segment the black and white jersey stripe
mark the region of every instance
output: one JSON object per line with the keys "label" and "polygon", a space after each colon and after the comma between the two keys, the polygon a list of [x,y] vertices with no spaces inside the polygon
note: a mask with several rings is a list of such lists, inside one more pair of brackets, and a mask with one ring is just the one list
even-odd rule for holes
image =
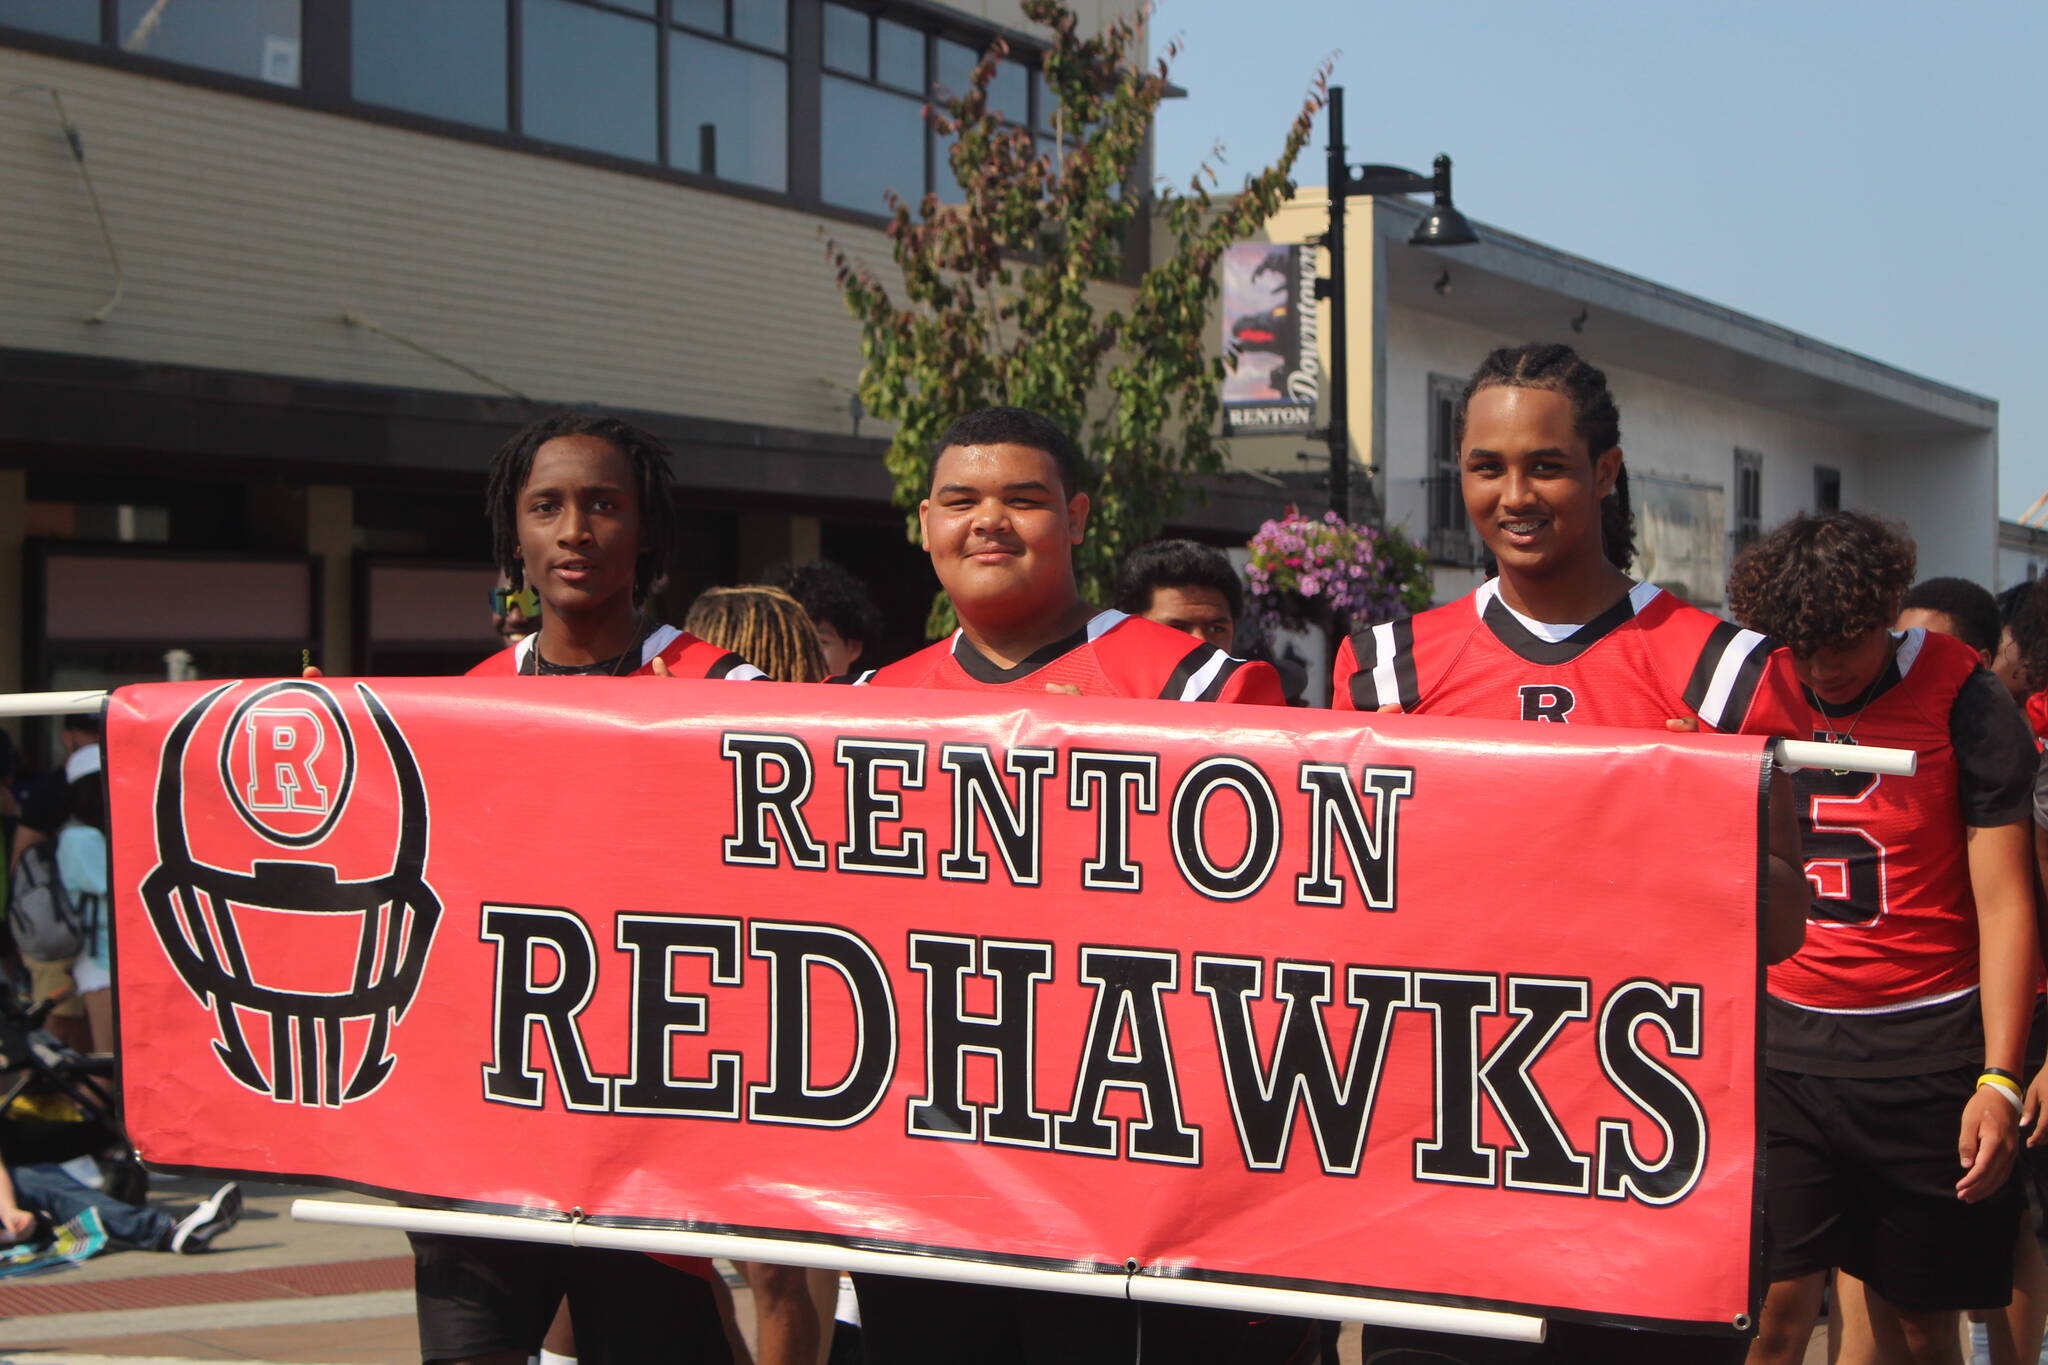
{"label": "black and white jersey stripe", "polygon": [[1684,704],[1706,724],[1718,730],[1739,729],[1747,716],[1773,649],[1768,637],[1725,621],[1714,628],[1691,673],[1683,697]]}
{"label": "black and white jersey stripe", "polygon": [[1411,710],[1419,704],[1419,688],[1413,650],[1414,642],[1413,618],[1405,617],[1357,631],[1351,641],[1358,668],[1349,681],[1353,704],[1359,711],[1373,711],[1392,704]]}
{"label": "black and white jersey stripe", "polygon": [[1246,661],[1229,655],[1213,644],[1201,643],[1188,653],[1176,667],[1159,693],[1160,699],[1186,701],[1216,701],[1229,679]]}

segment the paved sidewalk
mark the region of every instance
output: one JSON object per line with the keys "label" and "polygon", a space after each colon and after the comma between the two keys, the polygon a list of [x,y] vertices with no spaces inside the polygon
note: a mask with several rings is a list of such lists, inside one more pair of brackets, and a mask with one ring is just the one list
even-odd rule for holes
{"label": "paved sidewalk", "polygon": [[[132,1251],[110,1252],[74,1268],[0,1282],[0,1365],[82,1365],[100,1362],[227,1360],[294,1365],[417,1365],[418,1351],[412,1308],[410,1252],[403,1233],[291,1221],[288,1206],[298,1196],[377,1202],[321,1189],[244,1182],[244,1218],[205,1255],[188,1256]],[[179,1213],[212,1191],[215,1181],[155,1177],[151,1200]]]}
{"label": "paved sidewalk", "polygon": [[[0,1280],[0,1365],[164,1365],[195,1361],[239,1361],[246,1365],[416,1365],[419,1359],[412,1299],[412,1260],[401,1232],[292,1221],[288,1207],[298,1196],[366,1203],[384,1202],[319,1188],[244,1182],[245,1210],[242,1221],[205,1255],[186,1256],[130,1251],[110,1252],[79,1266],[39,1276]],[[152,1181],[152,1201],[181,1213],[211,1192],[217,1181],[158,1177]],[[751,1296],[735,1286],[735,1304],[746,1335],[752,1337]],[[1349,1365],[1359,1360],[1356,1329],[1345,1333],[1343,1359]],[[1817,1333],[1808,1365],[1826,1362],[1824,1333]]]}

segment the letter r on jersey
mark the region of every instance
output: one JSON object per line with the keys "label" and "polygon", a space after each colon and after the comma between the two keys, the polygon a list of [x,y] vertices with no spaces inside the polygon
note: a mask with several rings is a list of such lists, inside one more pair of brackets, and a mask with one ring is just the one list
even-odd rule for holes
{"label": "letter r on jersey", "polygon": [[1520,686],[1521,718],[1526,721],[1566,722],[1576,703],[1576,698],[1569,688],[1553,684],[1534,684]]}

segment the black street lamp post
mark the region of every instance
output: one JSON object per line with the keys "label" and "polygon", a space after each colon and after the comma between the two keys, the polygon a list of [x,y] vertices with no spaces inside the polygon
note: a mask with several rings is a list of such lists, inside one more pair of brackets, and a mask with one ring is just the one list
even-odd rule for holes
{"label": "black street lamp post", "polygon": [[1350,197],[1433,192],[1436,203],[1410,236],[1410,245],[1446,247],[1473,244],[1480,240],[1467,220],[1452,206],[1451,157],[1437,155],[1432,176],[1422,176],[1398,167],[1379,165],[1351,166],[1345,158],[1342,87],[1329,90],[1329,140],[1328,147],[1329,225],[1324,239],[1329,253],[1329,275],[1318,282],[1317,294],[1331,303],[1331,395],[1329,409],[1330,504],[1340,517],[1349,518],[1348,333],[1346,274],[1345,211]]}

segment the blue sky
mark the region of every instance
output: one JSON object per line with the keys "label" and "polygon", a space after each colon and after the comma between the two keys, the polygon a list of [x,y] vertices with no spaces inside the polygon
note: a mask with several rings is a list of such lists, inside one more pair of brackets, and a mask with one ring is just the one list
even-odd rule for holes
{"label": "blue sky", "polygon": [[[2014,516],[2048,486],[2048,384],[2040,379],[2048,314],[2048,249],[2034,238],[2048,223],[2048,182],[2041,173],[2048,136],[2048,6],[2037,2],[1929,4],[1779,0],[1775,3],[1518,3],[1160,0],[1153,27],[1155,50],[1176,35],[1185,45],[1170,74],[1190,94],[1161,113],[1156,170],[1181,183],[1220,142],[1225,189],[1275,153],[1319,60],[1331,54],[1345,95],[1349,157],[1425,169],[1438,151],[1454,156],[1458,206],[1478,219],[2000,401],[2001,514]],[[1300,183],[1322,183],[1321,120],[1295,174]]]}

